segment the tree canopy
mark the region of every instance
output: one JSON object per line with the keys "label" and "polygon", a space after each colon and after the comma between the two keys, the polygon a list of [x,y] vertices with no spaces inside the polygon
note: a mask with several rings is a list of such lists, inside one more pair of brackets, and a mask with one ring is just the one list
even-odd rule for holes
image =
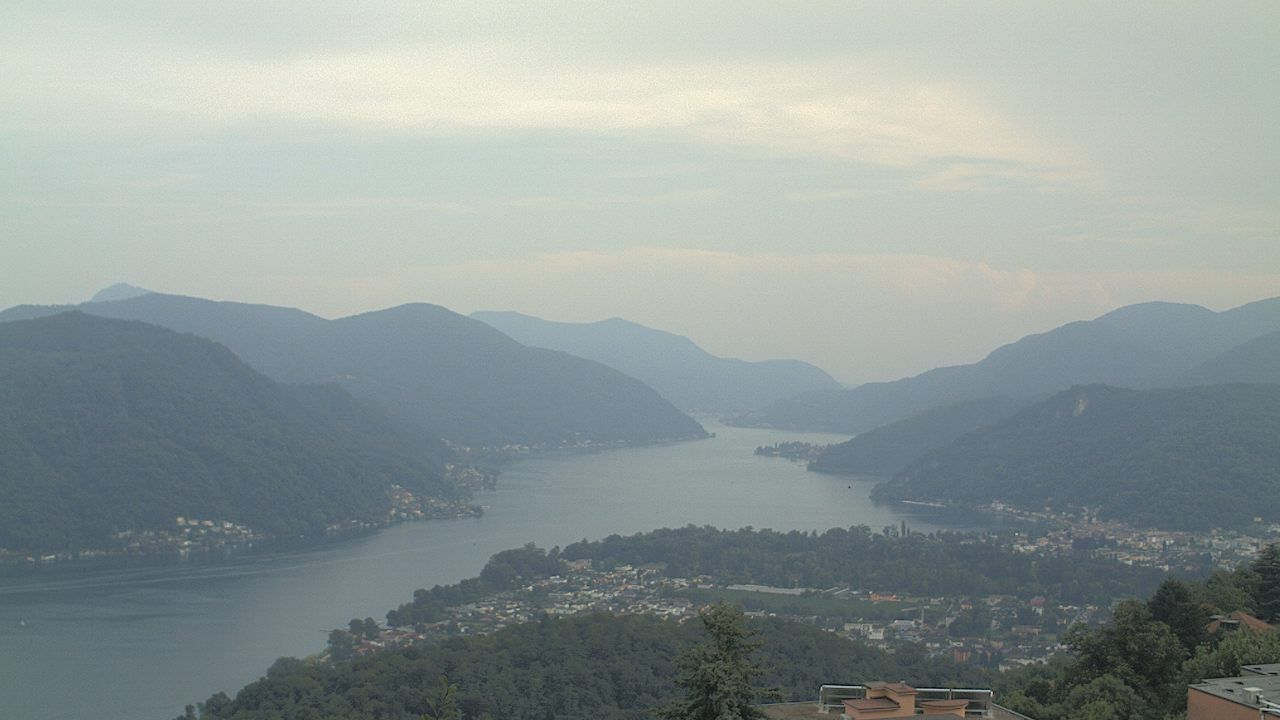
{"label": "tree canopy", "polygon": [[759,702],[780,697],[776,690],[758,688],[755,683],[767,673],[752,657],[761,644],[745,626],[742,609],[726,603],[716,603],[704,609],[699,615],[710,640],[682,651],[677,661],[678,674],[674,684],[685,692],[683,696],[664,707],[658,715],[666,720],[755,720],[765,716],[756,706]]}

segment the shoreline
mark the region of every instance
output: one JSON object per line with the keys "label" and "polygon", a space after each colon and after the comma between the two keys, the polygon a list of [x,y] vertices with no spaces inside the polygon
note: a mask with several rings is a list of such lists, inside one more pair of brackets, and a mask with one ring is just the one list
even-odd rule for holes
{"label": "shoreline", "polygon": [[195,564],[214,563],[248,556],[278,552],[317,549],[352,539],[369,536],[390,528],[407,523],[476,519],[484,516],[484,506],[477,504],[468,504],[466,509],[453,514],[441,514],[418,517],[400,517],[385,523],[371,523],[355,521],[328,529],[321,535],[289,537],[257,535],[235,540],[219,540],[176,548],[171,542],[177,538],[156,536],[157,545],[149,549],[134,547],[118,548],[90,548],[74,551],[48,552],[19,552],[0,549],[0,579],[60,568],[88,570],[136,566],[173,566],[191,563]]}

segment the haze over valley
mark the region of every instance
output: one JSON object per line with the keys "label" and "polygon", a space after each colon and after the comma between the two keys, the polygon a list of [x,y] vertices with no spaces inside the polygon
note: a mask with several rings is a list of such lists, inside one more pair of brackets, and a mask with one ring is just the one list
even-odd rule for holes
{"label": "haze over valley", "polygon": [[0,6],[0,596],[0,718],[132,720],[774,720],[940,716],[1011,720],[1215,720],[1280,714],[1280,114],[1280,4],[1239,0],[1211,4],[677,3],[181,3],[61,1]]}

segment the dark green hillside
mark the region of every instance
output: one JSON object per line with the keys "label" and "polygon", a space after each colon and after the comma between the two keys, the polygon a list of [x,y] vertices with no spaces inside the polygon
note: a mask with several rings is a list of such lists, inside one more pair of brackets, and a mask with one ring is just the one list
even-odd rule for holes
{"label": "dark green hillside", "polygon": [[[651,718],[656,709],[677,696],[675,658],[682,649],[706,640],[700,623],[677,624],[645,616],[590,615],[566,620],[545,620],[510,627],[485,637],[451,639],[437,645],[419,645],[346,662],[316,665],[288,658],[277,661],[265,678],[244,688],[232,699],[219,695],[204,703],[203,719],[267,720],[277,718],[419,720],[431,710],[426,702],[442,674],[458,687],[456,701],[463,718],[562,718],[566,720],[638,720]],[[747,623],[763,644],[756,657],[767,670],[760,685],[780,687],[788,700],[811,700],[820,685],[833,679],[912,678],[919,684],[972,686],[983,680],[981,670],[913,653],[892,654],[842,639],[809,625],[770,620]]]}
{"label": "dark green hillside", "polygon": [[641,382],[594,361],[551,350],[526,347],[485,324],[434,305],[410,304],[333,321],[319,347],[346,379],[339,381],[355,394],[376,400],[404,417],[414,419],[446,437],[473,444],[516,442],[553,445],[580,441],[606,443],[621,441],[648,442],[706,436],[704,429]]}
{"label": "dark green hillside", "polygon": [[[221,342],[252,367],[278,381],[297,383],[337,383],[358,398],[373,400],[427,432],[469,446],[641,443],[706,436],[703,428],[641,382],[598,363],[547,350],[526,347],[485,324],[434,305],[411,304],[330,321],[296,309],[152,293],[119,301],[88,303],[77,307],[87,313],[147,322]],[[23,306],[0,312],[0,321],[38,316],[61,309]]]}
{"label": "dark green hillside", "polygon": [[1047,507],[1059,510],[1099,508],[1101,517],[1118,519],[1144,526],[1197,529],[1244,526],[1257,515],[1270,522],[1280,521],[1280,386],[1241,384],[1138,391],[1102,386],[1074,387],[995,425],[968,434],[946,448],[930,453],[875,491],[877,499],[905,499],[985,504],[996,500],[1032,510]]}
{"label": "dark green hillside", "polygon": [[843,392],[817,393],[785,400],[735,420],[739,424],[856,434],[945,405],[994,396],[1031,399],[1059,392],[1074,385],[1101,384],[1137,388],[1166,387],[1177,383],[1178,377],[1227,350],[1280,329],[1280,298],[1275,298],[1216,313],[1200,306],[1165,303],[1146,303],[1124,307],[1088,322],[1072,322],[1045,333],[1030,335],[996,350],[976,364],[940,368],[889,383],[869,383]]}
{"label": "dark green hillside", "polygon": [[285,386],[254,372],[220,344],[138,322],[114,320],[74,313],[0,324],[0,547],[48,550],[101,546],[116,531],[170,528],[176,516],[230,521],[279,536],[309,534],[346,520],[378,521],[387,517],[389,485],[395,483],[425,495],[452,495],[439,470],[444,450],[405,433],[397,422],[359,404],[337,388]]}
{"label": "dark green hillside", "polygon": [[648,384],[674,404],[687,411],[722,412],[742,412],[762,407],[774,401],[814,390],[839,391],[841,386],[825,372],[815,366],[796,360],[772,360],[753,362],[715,356],[705,351],[688,338],[616,318],[589,323],[554,322],[514,312],[478,312],[471,315],[526,345],[563,351],[613,367]]}
{"label": "dark green hillside", "polygon": [[946,446],[966,433],[1007,418],[1026,406],[1027,402],[1004,397],[994,397],[958,403],[941,407],[875,429],[859,435],[846,442],[830,446],[807,466],[812,471],[837,474],[892,475],[902,470],[926,453]]}

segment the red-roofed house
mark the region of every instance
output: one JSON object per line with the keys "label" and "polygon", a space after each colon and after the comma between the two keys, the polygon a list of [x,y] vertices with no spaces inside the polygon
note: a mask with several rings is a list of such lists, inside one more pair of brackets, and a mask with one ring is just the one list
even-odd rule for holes
{"label": "red-roofed house", "polygon": [[1268,632],[1274,630],[1273,626],[1247,613],[1238,610],[1225,616],[1215,616],[1206,628],[1209,634],[1215,634],[1221,631],[1232,631],[1242,629],[1254,632]]}

